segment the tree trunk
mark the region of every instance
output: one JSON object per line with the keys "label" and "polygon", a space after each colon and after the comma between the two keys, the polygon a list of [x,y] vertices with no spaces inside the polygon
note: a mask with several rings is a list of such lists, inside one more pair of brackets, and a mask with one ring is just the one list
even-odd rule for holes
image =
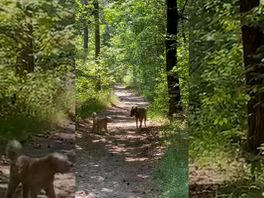
{"label": "tree trunk", "polygon": [[[202,52],[198,50],[196,50],[200,48],[200,43],[196,42],[198,38],[195,33],[195,31],[201,27],[197,27],[197,24],[201,21],[203,16],[200,15],[201,13],[197,16],[197,11],[200,7],[203,2],[199,1],[192,1],[190,2],[189,11],[189,36],[190,40],[189,45],[189,64],[190,62],[189,71],[189,102],[189,108],[190,114],[194,115],[195,112],[200,109],[201,105],[201,103],[199,97],[199,87],[203,87],[197,83],[202,81],[201,79],[201,75],[202,71],[199,67],[201,63],[201,58],[202,60],[203,56],[199,56]],[[196,116],[194,116],[194,119],[196,119]]]}
{"label": "tree trunk", "polygon": [[[250,101],[248,103],[248,134],[247,138],[250,151],[256,153],[258,152],[258,148],[264,141],[264,93],[260,91],[260,87],[263,86],[263,79],[264,71],[264,67],[262,62],[261,64],[261,60],[251,56],[257,54],[259,48],[264,46],[264,35],[260,28],[261,27],[252,27],[242,24],[242,35],[244,58],[244,62],[246,69],[246,83],[250,90],[249,93],[251,97]],[[253,8],[259,6],[259,0],[240,0],[240,9],[241,13],[247,12]],[[257,88],[257,91],[251,91]]]}
{"label": "tree trunk", "polygon": [[[97,65],[98,68],[99,66],[99,62],[100,46],[100,31],[99,14],[99,5],[98,0],[94,0],[94,12],[95,28],[95,61]],[[99,69],[97,69],[98,73],[96,86],[97,90],[101,90],[101,79]]]}
{"label": "tree trunk", "polygon": [[181,100],[180,91],[179,80],[175,72],[172,72],[173,67],[177,65],[177,32],[179,20],[179,17],[177,7],[177,1],[175,0],[166,0],[167,8],[167,28],[166,49],[166,61],[167,81],[168,85],[169,105],[169,116],[171,116],[175,113],[181,112],[182,111]]}
{"label": "tree trunk", "polygon": [[[85,16],[84,20],[83,24],[84,22],[83,37],[83,46],[84,50],[87,50],[88,48],[88,30],[87,17],[86,19],[87,15],[86,16],[87,12],[85,12]],[[83,5],[85,6],[85,10],[87,9],[88,1],[89,0],[83,0]]]}
{"label": "tree trunk", "polygon": [[99,16],[99,5],[98,0],[94,0],[94,12],[95,28],[95,59],[96,61],[99,57],[100,49],[100,31]]}

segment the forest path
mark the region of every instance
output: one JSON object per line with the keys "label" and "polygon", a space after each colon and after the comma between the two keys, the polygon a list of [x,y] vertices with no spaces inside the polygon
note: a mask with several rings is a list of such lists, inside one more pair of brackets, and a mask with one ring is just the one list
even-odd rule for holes
{"label": "forest path", "polygon": [[163,150],[159,142],[158,131],[159,126],[155,123],[147,121],[147,127],[140,130],[136,129],[135,119],[129,116],[131,106],[136,105],[145,106],[149,105],[143,98],[128,90],[121,86],[115,86],[114,90],[114,94],[119,98],[119,102],[118,106],[113,105],[112,107],[108,108],[105,114],[114,120],[108,124],[108,134],[100,135],[91,132],[92,123],[83,123],[78,126],[76,131],[77,135],[76,146],[76,197],[95,198],[140,198],[147,197],[151,198],[160,197],[160,191],[157,186],[153,183],[153,174],[157,166],[158,161],[162,155]]}

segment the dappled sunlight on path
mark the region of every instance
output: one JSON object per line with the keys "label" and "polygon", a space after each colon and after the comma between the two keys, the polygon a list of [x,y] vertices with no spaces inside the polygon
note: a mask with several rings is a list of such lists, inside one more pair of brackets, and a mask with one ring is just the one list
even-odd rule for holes
{"label": "dappled sunlight on path", "polygon": [[109,125],[109,133],[104,135],[99,135],[91,132],[91,123],[82,123],[77,129],[77,157],[76,162],[77,178],[76,197],[117,197],[121,198],[138,197],[149,197],[154,198],[160,196],[160,190],[153,182],[153,174],[157,166],[158,161],[163,153],[163,149],[160,144],[157,124],[147,121],[147,128],[143,128],[142,130],[136,129],[135,119],[129,116],[131,106],[135,105],[144,106],[149,104],[142,98],[137,96],[132,92],[120,86],[115,86],[115,95],[119,97],[119,104],[114,105],[106,110],[106,115],[110,116],[113,120]]}

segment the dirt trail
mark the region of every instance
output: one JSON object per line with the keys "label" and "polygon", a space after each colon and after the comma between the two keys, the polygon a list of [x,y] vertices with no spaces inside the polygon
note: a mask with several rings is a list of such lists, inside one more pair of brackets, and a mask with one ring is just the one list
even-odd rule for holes
{"label": "dirt trail", "polygon": [[[73,163],[75,160],[75,144],[74,146],[75,138],[75,123],[69,123],[65,128],[61,128],[57,127],[57,128],[51,131],[47,131],[40,134],[36,136],[33,136],[31,140],[29,140],[23,144],[23,152],[30,156],[43,156],[54,151],[66,154]],[[56,193],[58,198],[74,198],[75,184],[75,176],[74,171],[66,174],[59,174],[55,176],[55,180],[54,184]],[[4,149],[2,148],[0,152],[1,153],[0,166],[0,197],[3,198],[6,192],[9,175],[9,165],[4,154]],[[22,192],[21,188],[18,188],[16,194],[15,198],[21,198],[21,192]],[[46,198],[43,192],[37,198]]]}
{"label": "dirt trail", "polygon": [[117,106],[113,106],[107,109],[106,114],[112,118],[113,122],[109,123],[109,133],[104,135],[99,135],[91,132],[91,123],[82,123],[77,127],[76,158],[76,197],[95,198],[140,198],[147,197],[151,198],[160,197],[160,191],[153,181],[153,174],[157,166],[158,161],[162,154],[162,149],[159,143],[158,133],[158,126],[154,123],[147,121],[147,128],[140,130],[136,130],[135,120],[129,116],[129,111],[132,105],[148,106],[148,104],[140,97],[120,86],[116,86],[114,91],[115,95],[119,97],[120,102]]}

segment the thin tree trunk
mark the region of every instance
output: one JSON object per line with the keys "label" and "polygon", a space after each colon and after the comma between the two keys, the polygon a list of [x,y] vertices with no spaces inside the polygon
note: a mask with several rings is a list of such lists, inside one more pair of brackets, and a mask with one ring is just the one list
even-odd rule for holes
{"label": "thin tree trunk", "polygon": [[85,11],[83,23],[83,50],[84,48],[83,55],[83,62],[85,63],[87,59],[88,53],[88,43],[89,37],[88,24],[87,13],[88,15],[87,10],[88,0],[83,0],[83,4],[85,7]]}
{"label": "thin tree trunk", "polygon": [[96,61],[99,57],[100,49],[100,31],[99,24],[100,26],[99,21],[99,5],[98,0],[94,0],[94,10],[95,8],[94,12],[95,28],[95,59]]}
{"label": "thin tree trunk", "polygon": [[[88,48],[88,30],[87,17],[86,19],[87,15],[86,17],[87,12],[85,12],[86,14],[85,13],[85,18],[83,24],[84,22],[83,37],[83,47],[86,51]],[[83,0],[83,5],[85,6],[85,10],[87,9],[88,1],[89,0]]]}
{"label": "thin tree trunk", "polygon": [[[203,16],[199,15],[198,16],[196,15],[198,14],[194,12],[199,8],[202,3],[199,1],[189,1],[191,2],[189,8],[189,36],[190,40],[189,45],[189,80],[190,78],[189,85],[189,108],[190,114],[193,114],[199,110],[201,106],[201,102],[199,98],[199,87],[203,87],[197,82],[201,82],[201,76],[202,72],[200,68],[201,60],[204,56],[197,56],[203,52],[196,50],[200,48],[199,43],[195,42],[197,38],[196,33],[195,35],[195,30],[197,30],[196,24],[201,20]],[[194,119],[196,119],[196,116],[194,116]]]}
{"label": "thin tree trunk", "polygon": [[177,1],[175,0],[166,0],[167,6],[167,28],[166,49],[166,61],[167,81],[168,85],[169,103],[169,116],[171,116],[175,113],[181,112],[182,111],[181,100],[180,89],[179,80],[175,72],[172,72],[173,67],[177,65],[177,32],[179,20],[180,19],[178,14],[177,5]]}
{"label": "thin tree trunk", "polygon": [[[263,64],[260,59],[257,59],[251,56],[256,54],[259,48],[264,46],[264,35],[260,28],[261,27],[257,27],[249,26],[242,24],[242,36],[244,57],[244,61],[247,72],[246,75],[246,81],[247,85],[251,91],[249,92],[251,97],[250,101],[248,103],[248,134],[247,138],[250,151],[257,153],[258,151],[257,149],[264,141],[264,93],[259,91],[255,92],[252,92],[252,89],[256,88],[259,89],[263,84],[263,76],[261,79],[261,75],[264,75],[264,69]],[[259,6],[259,0],[240,0],[240,9],[241,13],[247,12],[253,8]]]}
{"label": "thin tree trunk", "polygon": [[[99,66],[99,62],[100,46],[100,31],[99,14],[99,5],[98,0],[94,0],[94,12],[95,28],[95,61],[97,65],[98,68]],[[96,84],[97,90],[101,90],[101,78],[99,73],[100,73],[98,69],[97,72],[98,70],[97,82]]]}

